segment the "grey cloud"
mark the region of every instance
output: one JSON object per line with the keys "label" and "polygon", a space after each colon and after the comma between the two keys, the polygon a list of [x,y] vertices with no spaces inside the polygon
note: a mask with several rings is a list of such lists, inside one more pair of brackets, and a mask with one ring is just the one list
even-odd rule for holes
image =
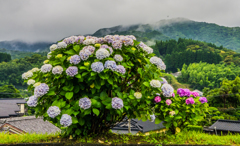
{"label": "grey cloud", "polygon": [[0,0],[0,41],[17,39],[31,42],[40,41],[57,41],[67,36],[79,34],[86,34],[93,33],[99,29],[120,25],[126,25],[142,23],[151,23],[156,22],[162,19],[181,17],[196,21],[202,21],[227,26],[240,26],[240,15],[239,11],[240,5],[240,0],[193,0],[195,1],[189,0],[140,0],[103,0],[99,1],[95,0],[36,0]]}

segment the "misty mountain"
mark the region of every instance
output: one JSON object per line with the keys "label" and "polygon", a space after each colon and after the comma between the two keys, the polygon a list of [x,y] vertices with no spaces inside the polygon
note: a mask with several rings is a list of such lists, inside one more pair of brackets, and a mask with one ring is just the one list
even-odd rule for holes
{"label": "misty mountain", "polygon": [[49,46],[54,43],[48,42],[43,42],[29,43],[22,41],[1,41],[0,44],[0,48],[9,50],[18,51],[22,51],[35,52],[48,51],[49,53]]}
{"label": "misty mountain", "polygon": [[[97,37],[104,36],[110,34],[131,34],[138,36],[137,34],[144,34],[139,38],[143,38],[146,37],[149,39],[160,40],[164,40],[168,38],[171,39],[186,38],[203,41],[216,44],[218,46],[222,46],[234,50],[240,49],[240,27],[230,27],[220,26],[216,24],[203,22],[198,22],[183,18],[177,18],[173,19],[161,20],[155,23],[149,24],[138,24],[127,26],[121,26],[121,25],[109,28],[103,28],[96,31],[93,35],[94,36],[99,36]],[[157,37],[156,32],[157,30],[161,36],[162,37]],[[154,35],[149,35],[151,36],[147,35],[153,32],[155,32]]]}

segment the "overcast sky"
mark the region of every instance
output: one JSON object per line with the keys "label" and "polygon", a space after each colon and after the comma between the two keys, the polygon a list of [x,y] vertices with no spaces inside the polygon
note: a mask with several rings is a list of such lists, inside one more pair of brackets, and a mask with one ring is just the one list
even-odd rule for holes
{"label": "overcast sky", "polygon": [[196,21],[214,23],[220,25],[233,27],[240,26],[240,0],[0,0],[0,41],[9,40],[22,40],[30,42],[41,41],[51,41],[55,42],[67,36],[78,34],[89,34],[94,32],[101,28],[106,28],[118,25],[125,25],[143,23],[143,24],[155,22],[164,19],[169,19],[179,17],[184,17]]}

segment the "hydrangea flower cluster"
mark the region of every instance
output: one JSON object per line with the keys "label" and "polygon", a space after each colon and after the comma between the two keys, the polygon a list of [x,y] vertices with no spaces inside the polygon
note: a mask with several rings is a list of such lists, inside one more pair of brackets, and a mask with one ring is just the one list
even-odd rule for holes
{"label": "hydrangea flower cluster", "polygon": [[153,115],[150,115],[150,119],[152,120],[149,121],[154,122],[156,117],[155,117],[154,113]]}
{"label": "hydrangea flower cluster", "polygon": [[177,91],[177,95],[178,93],[180,97],[181,97],[185,96],[190,97],[191,91],[189,89],[185,89],[179,88]]}
{"label": "hydrangea flower cluster", "polygon": [[50,46],[50,51],[52,52],[58,48],[59,47],[55,44],[54,44]]}
{"label": "hydrangea flower cluster", "polygon": [[161,97],[160,96],[156,96],[154,99],[155,102],[158,103],[161,101]]}
{"label": "hydrangea flower cluster", "polygon": [[113,51],[112,47],[111,47],[107,45],[101,45],[100,50],[102,48],[107,49],[110,53],[111,55],[113,52]]}
{"label": "hydrangea flower cluster", "polygon": [[75,66],[71,66],[67,68],[66,72],[68,76],[72,77],[76,75],[77,73],[78,75],[78,68]]}
{"label": "hydrangea flower cluster", "polygon": [[114,56],[114,58],[117,62],[121,62],[123,59],[123,57],[121,55],[117,54]]}
{"label": "hydrangea flower cluster", "polygon": [[169,98],[168,100],[167,98],[166,103],[169,107],[170,104],[172,104],[172,102]]}
{"label": "hydrangea flower cluster", "polygon": [[123,40],[124,45],[127,46],[133,46],[134,44],[134,43],[133,39],[127,37],[126,36]]}
{"label": "hydrangea flower cluster", "polygon": [[190,104],[194,104],[195,102],[193,98],[191,97],[186,99],[186,103],[187,105]]}
{"label": "hydrangea flower cluster", "polygon": [[52,72],[54,75],[58,74],[62,74],[63,70],[64,69],[60,66],[55,66],[54,68],[53,66]]}
{"label": "hydrangea flower cluster", "polygon": [[50,64],[44,64],[41,68],[41,72],[46,73],[51,71],[52,67],[52,65]]}
{"label": "hydrangea flower cluster", "polygon": [[91,68],[93,71],[99,73],[103,71],[104,69],[103,63],[101,62],[94,62],[93,64],[92,62]]}
{"label": "hydrangea flower cluster", "polygon": [[42,84],[39,82],[38,82],[34,84],[33,87],[36,87]]}
{"label": "hydrangea flower cluster", "polygon": [[79,55],[73,55],[72,57],[71,55],[70,62],[70,63],[75,65],[79,63],[80,63],[81,60]]}
{"label": "hydrangea flower cluster", "polygon": [[29,79],[27,83],[29,85],[33,85],[35,82],[35,80],[31,79]]}
{"label": "hydrangea flower cluster", "polygon": [[60,111],[59,107],[55,106],[53,106],[49,107],[49,109],[47,111],[48,116],[52,118],[54,118],[59,115],[61,111]]}
{"label": "hydrangea flower cluster", "polygon": [[66,38],[62,41],[65,42],[67,44],[72,44],[76,43],[79,44],[83,43],[85,37],[83,36],[72,36],[67,38]]}
{"label": "hydrangea flower cluster", "polygon": [[35,68],[34,68],[30,71],[32,72],[36,72],[40,70],[41,69]]}
{"label": "hydrangea flower cluster", "polygon": [[156,67],[161,70],[165,70],[166,68],[166,66],[164,62],[161,63],[161,64]]}
{"label": "hydrangea flower cluster", "polygon": [[123,100],[121,98],[115,97],[113,98],[112,99],[112,108],[116,109],[120,109],[123,108]]}
{"label": "hydrangea flower cluster", "polygon": [[106,58],[110,56],[110,54],[106,49],[102,48],[100,48],[100,49],[96,51],[96,58],[101,60],[102,59]]}
{"label": "hydrangea flower cluster", "polygon": [[155,65],[160,66],[162,63],[163,62],[161,58],[155,56],[150,58],[150,62]]}
{"label": "hydrangea flower cluster", "polygon": [[143,95],[139,92],[135,92],[134,95],[137,99],[140,99],[142,96]]}
{"label": "hydrangea flower cluster", "polygon": [[175,111],[170,111],[169,114],[170,115],[172,116],[176,114]]}
{"label": "hydrangea flower cluster", "polygon": [[33,73],[30,71],[26,72],[22,74],[22,79],[27,79],[33,76]]}
{"label": "hydrangea flower cluster", "polygon": [[49,90],[49,86],[47,84],[43,83],[42,82],[39,86],[35,87],[34,92],[35,97],[38,97],[36,98],[41,97],[46,94],[47,94]]}
{"label": "hydrangea flower cluster", "polygon": [[189,93],[195,97],[199,96],[199,93],[197,92],[191,92]]}
{"label": "hydrangea flower cluster", "polygon": [[64,126],[65,127],[67,127],[71,125],[72,123],[72,117],[67,114],[63,114],[60,120],[60,124]]}
{"label": "hydrangea flower cluster", "polygon": [[53,52],[49,52],[47,55],[47,58],[50,59],[52,55],[50,54]]}
{"label": "hydrangea flower cluster", "polygon": [[164,81],[160,81],[161,83],[162,84],[166,84],[164,83],[168,84],[168,83],[166,79],[162,77],[161,79]]}
{"label": "hydrangea flower cluster", "polygon": [[89,45],[94,44],[97,42],[93,39],[87,39],[83,41],[84,46],[85,45]]}
{"label": "hydrangea flower cluster", "polygon": [[142,42],[139,43],[141,44],[137,45],[142,48],[143,48],[148,46],[146,45]]}
{"label": "hydrangea flower cluster", "polygon": [[120,49],[121,51],[122,46],[122,42],[117,40],[115,41],[113,41],[112,44],[113,48],[116,49]]}
{"label": "hydrangea flower cluster", "polygon": [[201,103],[207,103],[207,98],[205,97],[200,97],[199,100]]}
{"label": "hydrangea flower cluster", "polygon": [[29,98],[27,102],[27,105],[30,107],[36,107],[37,105],[37,99],[34,95],[30,97]]}
{"label": "hydrangea flower cluster", "polygon": [[104,65],[105,68],[107,69],[111,69],[112,71],[116,71],[117,70],[117,66],[115,61],[113,61],[107,60]]}
{"label": "hydrangea flower cluster", "polygon": [[80,51],[79,55],[82,60],[86,60],[90,57],[89,56],[93,54],[95,50],[95,47],[91,46],[86,46]]}
{"label": "hydrangea flower cluster", "polygon": [[161,88],[163,92],[163,95],[166,97],[172,97],[174,92],[174,91],[173,87],[169,84],[166,83],[164,84],[163,85]]}
{"label": "hydrangea flower cluster", "polygon": [[68,47],[66,46],[68,45],[64,42],[59,42],[57,45],[57,49],[60,49]]}
{"label": "hydrangea flower cluster", "polygon": [[150,85],[154,88],[160,88],[161,86],[161,84],[159,80],[151,80]]}
{"label": "hydrangea flower cluster", "polygon": [[153,49],[147,46],[142,49],[149,54],[153,53]]}
{"label": "hydrangea flower cluster", "polygon": [[126,70],[125,70],[124,66],[120,65],[117,65],[116,70],[118,72],[122,74],[125,74]]}
{"label": "hydrangea flower cluster", "polygon": [[91,100],[89,98],[85,97],[83,99],[82,97],[79,101],[79,105],[82,109],[86,110],[84,109],[89,109],[91,106]]}

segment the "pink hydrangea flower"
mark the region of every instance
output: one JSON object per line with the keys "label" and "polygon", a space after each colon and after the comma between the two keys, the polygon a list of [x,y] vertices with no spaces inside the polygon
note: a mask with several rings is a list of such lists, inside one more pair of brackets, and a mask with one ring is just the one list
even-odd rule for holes
{"label": "pink hydrangea flower", "polygon": [[170,104],[172,104],[172,102],[169,98],[168,100],[167,98],[166,103],[169,107]]}
{"label": "pink hydrangea flower", "polygon": [[160,96],[156,96],[154,99],[155,102],[157,103],[161,101],[161,97]]}
{"label": "pink hydrangea flower", "polygon": [[192,95],[195,97],[199,96],[199,93],[197,92],[191,92],[191,96]]}
{"label": "pink hydrangea flower", "polygon": [[175,97],[175,93],[172,93],[172,97]]}
{"label": "pink hydrangea flower", "polygon": [[186,103],[187,105],[190,104],[194,104],[195,102],[193,98],[191,97],[186,99]]}

